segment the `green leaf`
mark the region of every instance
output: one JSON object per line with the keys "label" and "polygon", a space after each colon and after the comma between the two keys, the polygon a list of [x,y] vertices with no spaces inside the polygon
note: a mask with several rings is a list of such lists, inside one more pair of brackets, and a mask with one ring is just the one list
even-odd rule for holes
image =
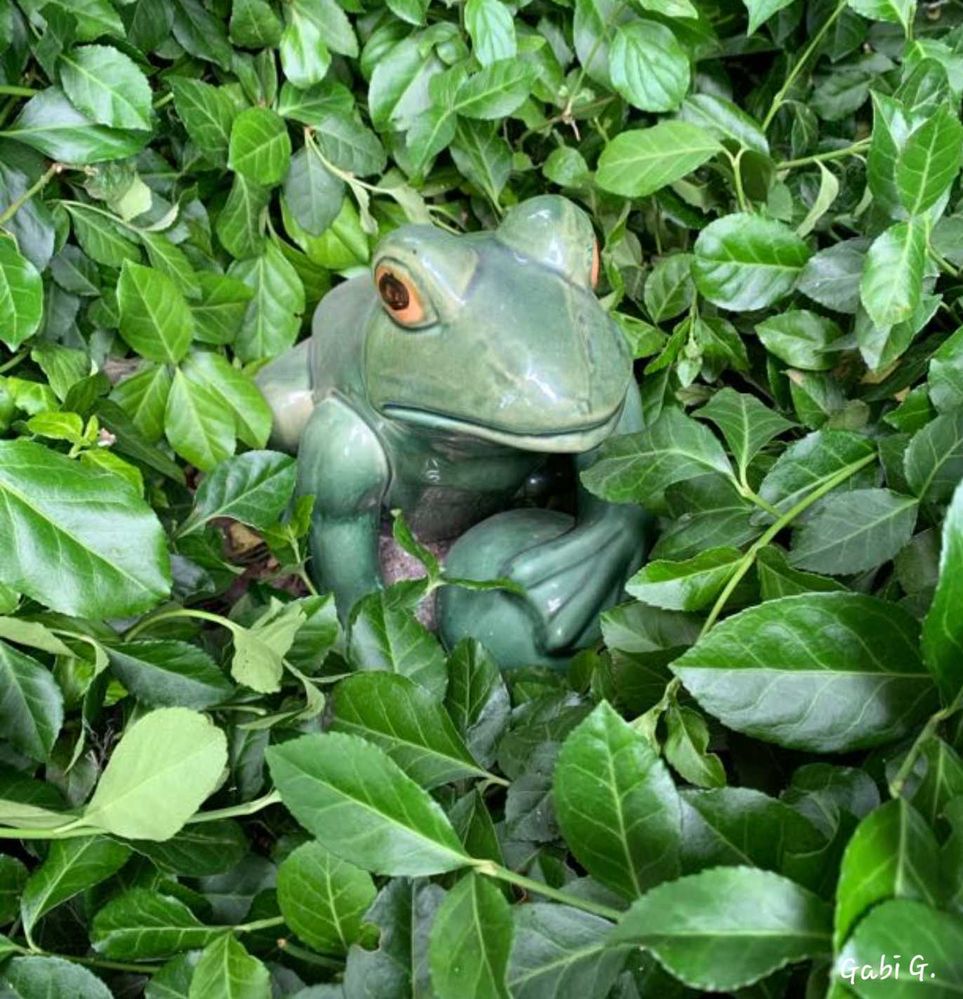
{"label": "green leaf", "polygon": [[677,793],[666,768],[644,736],[630,726],[604,701],[567,736],[560,753],[554,776],[554,800],[558,822],[566,842],[580,863],[603,884],[629,899],[643,893],[649,886],[676,875],[679,869],[680,815]]}
{"label": "green leaf", "polygon": [[84,811],[84,823],[113,834],[132,839],[166,840],[174,836],[215,788],[227,763],[227,749],[225,735],[202,714],[180,707],[158,709],[142,717],[128,728],[114,750]]}
{"label": "green leaf", "polygon": [[[858,996],[873,999],[880,996],[907,999],[926,987],[928,994],[941,997],[958,994],[963,986],[963,921],[958,915],[940,911],[917,901],[901,899],[885,902],[872,910],[857,926],[853,935],[838,956],[836,966],[840,978],[851,985]],[[900,980],[862,980],[858,971],[865,965],[879,969],[882,961],[892,967],[890,954],[920,955],[920,960],[915,962],[915,975],[908,972],[908,962],[904,958]]]}
{"label": "green leaf", "polygon": [[266,0],[234,0],[232,7],[229,38],[234,44],[249,48],[276,47],[280,40],[283,28],[281,20]]}
{"label": "green leaf", "polygon": [[0,641],[0,720],[5,738],[18,751],[35,760],[47,760],[63,724],[64,708],[62,693],[51,672],[33,658]]}
{"label": "green leaf", "polygon": [[468,118],[490,120],[505,117],[517,109],[528,95],[532,79],[532,70],[528,63],[515,59],[502,59],[486,66],[478,72],[464,80],[456,93],[454,110]]}
{"label": "green leaf", "polygon": [[290,456],[271,451],[250,451],[222,462],[203,480],[195,495],[195,507],[180,533],[187,534],[201,527],[212,519],[224,517],[239,521],[257,529],[264,529],[276,523],[293,495],[296,478],[296,464]]}
{"label": "green leaf", "polygon": [[178,117],[191,138],[205,157],[214,165],[223,167],[227,165],[228,151],[233,122],[237,112],[237,108],[225,89],[196,80],[176,76],[170,78],[170,84]]}
{"label": "green leaf", "polygon": [[252,181],[242,174],[235,174],[228,197],[218,215],[215,228],[220,242],[236,258],[252,257],[259,253],[264,245],[263,218],[271,199],[271,190]]}
{"label": "green leaf", "polygon": [[85,253],[97,262],[109,267],[120,268],[125,260],[136,262],[141,261],[141,253],[137,246],[123,235],[119,225],[109,217],[87,206],[79,204],[69,204],[65,206],[70,217],[77,239]]}
{"label": "green leaf", "polygon": [[837,324],[829,319],[807,310],[792,310],[771,317],[756,325],[757,334],[768,352],[794,368],[818,371],[831,369],[839,363],[839,342],[842,338],[842,332]]}
{"label": "green leaf", "polygon": [[165,411],[172,381],[170,370],[167,365],[148,362],[138,372],[118,383],[110,397],[124,409],[139,433],[150,443],[154,443],[162,437]]}
{"label": "green leaf", "polygon": [[662,24],[648,20],[635,20],[623,25],[615,25],[609,56],[609,70],[614,87],[625,100],[641,110],[653,112],[676,110],[681,104],[691,83],[688,57],[672,32]]}
{"label": "green leaf", "polygon": [[867,255],[860,284],[860,300],[876,327],[885,328],[909,319],[919,304],[926,257],[926,225],[921,219],[894,224],[874,240]]}
{"label": "green leaf", "polygon": [[355,668],[362,670],[385,670],[403,675],[418,684],[439,701],[444,696],[447,678],[444,654],[436,638],[409,612],[389,606],[382,593],[370,594],[358,602],[351,616],[349,632],[349,657]]}
{"label": "green leaf", "polygon": [[0,976],[0,984],[9,995],[22,999],[47,999],[51,996],[75,996],[79,999],[111,999],[112,994],[103,981],[90,971],[68,960],[52,956],[16,956],[6,963]]}
{"label": "green leaf", "polygon": [[858,13],[871,20],[884,21],[901,25],[905,31],[909,32],[909,26],[915,14],[916,6],[915,0],[847,0],[849,6]]}
{"label": "green leaf", "polygon": [[856,489],[826,497],[812,515],[794,534],[790,563],[805,570],[834,575],[862,572],[874,568],[893,558],[911,539],[916,522],[918,506],[916,499],[885,489]]}
{"label": "green leaf", "polygon": [[199,958],[190,984],[189,999],[268,999],[271,995],[270,977],[267,967],[258,959],[250,955],[234,935],[228,932],[222,934],[207,944]]}
{"label": "green leaf", "polygon": [[152,121],[151,90],[146,77],[132,60],[112,46],[100,45],[79,46],[60,58],[60,81],[67,96],[76,108],[97,123],[119,129],[135,129],[150,130]]}
{"label": "green leaf", "polygon": [[367,872],[333,855],[320,842],[312,841],[300,846],[285,858],[278,868],[277,881],[278,903],[288,925],[308,946],[325,953],[345,953],[351,945],[359,941],[363,918],[377,895],[374,883]]}
{"label": "green leaf", "polygon": [[241,281],[224,275],[209,273],[196,274],[200,294],[199,299],[189,303],[194,321],[195,339],[204,343],[219,345],[231,343],[234,339],[253,295],[253,290]]}
{"label": "green leaf", "polygon": [[709,732],[703,717],[694,709],[684,706],[672,705],[666,713],[666,737],[663,748],[667,762],[686,780],[699,787],[718,788],[726,784],[726,775],[721,761],[716,754],[708,752]]}
{"label": "green leaf", "polygon": [[571,907],[537,902],[515,907],[515,932],[508,973],[510,994],[516,999],[545,999],[551,997],[579,996],[588,999],[602,999],[609,994],[626,961],[627,947],[610,946],[608,939],[612,926],[608,921]]}
{"label": "green leaf", "polygon": [[174,374],[165,412],[164,425],[167,438],[177,454],[203,471],[211,471],[218,463],[231,456],[234,450],[236,428],[233,414],[225,408],[220,397],[204,386],[188,378],[179,368]]}
{"label": "green leaf", "polygon": [[708,419],[717,426],[722,433],[735,459],[740,475],[744,476],[749,465],[756,456],[772,439],[793,427],[792,423],[770,409],[754,396],[726,387],[714,394],[707,404],[698,410],[695,415],[702,419]]}
{"label": "green leaf", "polygon": [[292,645],[296,634],[304,622],[304,611],[297,602],[284,605],[273,604],[249,629],[233,627],[234,653],[231,665],[231,673],[236,681],[262,693],[273,693],[279,689],[284,670],[284,659]]}
{"label": "green leaf", "polygon": [[770,151],[768,142],[758,122],[734,103],[715,94],[699,93],[687,98],[680,112],[681,119],[706,130],[736,153],[742,148],[768,156]]}
{"label": "green leaf", "polygon": [[447,895],[439,908],[432,926],[429,950],[432,983],[439,999],[508,999],[506,975],[513,933],[511,909],[500,891],[489,880],[470,872],[459,881]]}
{"label": "green leaf", "polygon": [[300,325],[300,315],[305,309],[304,288],[296,270],[285,258],[274,242],[268,242],[263,252],[256,258],[238,261],[231,265],[228,275],[245,283],[253,292],[253,297],[248,304],[241,327],[237,335],[235,349],[239,358],[244,361],[276,356],[294,344]]}
{"label": "green leaf", "polygon": [[814,301],[829,309],[848,314],[855,314],[859,305],[859,280],[863,270],[866,248],[869,242],[859,239],[851,239],[837,243],[812,255],[807,262],[797,281],[797,289]]}
{"label": "green leaf", "polygon": [[198,351],[191,354],[181,366],[182,373],[190,383],[207,394],[215,397],[233,418],[235,432],[238,438],[250,447],[263,448],[270,434],[272,419],[270,408],[251,376],[219,354],[207,351]]}
{"label": "green leaf", "polygon": [[170,569],[163,530],[153,511],[117,476],[81,465],[36,443],[22,440],[0,442],[0,496],[4,500],[0,513],[0,581],[59,612],[81,616],[104,617],[128,615],[147,610],[167,596],[170,586]]}
{"label": "green leaf", "polygon": [[180,900],[145,888],[135,887],[115,897],[95,914],[91,927],[91,939],[95,950],[108,958],[118,960],[140,960],[163,957],[203,947],[224,933],[224,927],[209,927],[201,923],[187,906]]}
{"label": "green leaf", "polygon": [[336,167],[362,177],[383,172],[386,165],[386,155],[380,140],[376,134],[353,118],[337,113],[327,113],[320,119],[314,140],[324,157]]}
{"label": "green leaf", "polygon": [[644,291],[645,306],[651,320],[656,323],[661,323],[680,314],[690,307],[694,296],[694,287],[691,280],[690,267],[691,257],[687,254],[673,254],[657,261],[646,280]]}
{"label": "green leaf", "polygon": [[794,595],[816,591],[821,592],[843,591],[847,588],[841,583],[826,577],[800,571],[791,567],[783,550],[769,544],[757,553],[756,560],[756,569],[759,580],[761,596],[764,601]]}
{"label": "green leaf", "polygon": [[648,949],[669,972],[689,987],[716,992],[730,992],[752,983],[790,963],[830,952],[831,944],[829,907],[819,898],[788,879],[773,873],[744,867],[723,867],[685,877],[653,889],[633,904],[611,936],[612,942],[633,944]]}
{"label": "green leaf", "polygon": [[355,736],[338,733],[307,735],[268,749],[265,755],[275,784],[286,807],[296,819],[336,855],[374,873],[415,877],[457,869],[470,863],[441,807],[380,749]]}
{"label": "green leaf", "polygon": [[480,642],[465,638],[453,649],[448,662],[448,681],[445,699],[446,711],[460,733],[473,758],[486,765],[493,759],[497,742],[507,724],[511,709],[508,690],[497,666]]}
{"label": "green leaf", "polygon": [[320,82],[326,74],[331,62],[330,52],[325,42],[325,36],[316,20],[311,15],[307,4],[293,2],[285,5],[285,26],[281,36],[279,52],[284,76],[295,86],[306,89]]}
{"label": "green leaf", "polygon": [[767,21],[779,11],[790,5],[791,0],[743,0],[749,15],[749,24],[747,30],[747,35],[752,35]]}
{"label": "green leaf", "polygon": [[127,642],[118,648],[107,649],[112,672],[139,701],[151,706],[182,706],[200,710],[222,702],[230,696],[234,688],[208,654],[201,649],[186,642],[171,640],[141,641]]}
{"label": "green leaf", "polygon": [[49,87],[29,100],[10,129],[0,134],[30,146],[53,160],[76,165],[85,165],[126,158],[139,152],[150,137],[150,132],[121,130],[97,124],[75,108],[58,87]]}
{"label": "green leaf", "polygon": [[709,548],[690,559],[682,561],[651,560],[626,582],[626,592],[646,604],[672,610],[697,611],[709,605],[730,578],[744,556],[739,549],[730,547]]}
{"label": "green leaf", "polygon": [[859,918],[874,905],[889,898],[914,898],[935,906],[940,898],[939,847],[934,835],[918,812],[901,798],[885,803],[863,818],[847,844],[840,871],[837,893],[834,936],[837,947],[845,941]]}
{"label": "green leaf", "polygon": [[510,9],[500,0],[468,0],[464,9],[465,26],[471,40],[473,54],[482,66],[487,66],[501,59],[510,59],[516,56],[517,48],[513,18]]}
{"label": "green leaf", "polygon": [[130,848],[105,837],[85,837],[52,842],[44,862],[32,872],[23,890],[20,907],[24,930],[29,935],[41,917],[64,902],[113,875],[126,863],[131,853]]}
{"label": "green leaf", "polygon": [[175,364],[186,356],[193,334],[193,320],[182,292],[168,276],[152,268],[125,261],[122,268],[117,290],[121,334],[129,345],[142,356],[150,360]]}
{"label": "green leaf", "polygon": [[963,484],[956,488],[947,510],[943,525],[939,567],[939,577],[933,599],[923,623],[922,650],[927,665],[934,676],[947,703],[951,703],[963,684],[963,620],[959,612],[963,583]]}
{"label": "green leaf", "polygon": [[442,705],[426,690],[405,676],[378,671],[360,673],[343,680],[335,690],[333,730],[360,736],[383,749],[406,774],[427,789],[457,780],[487,776],[486,771],[473,760]]}
{"label": "green leaf", "polygon": [[713,136],[702,128],[684,121],[661,121],[652,128],[622,131],[607,144],[599,158],[596,182],[605,190],[628,197],[645,197],[688,175],[721,151],[721,146]]}
{"label": "green leaf", "polygon": [[938,416],[914,435],[906,449],[904,457],[904,468],[908,484],[921,500],[944,501],[950,497],[963,476],[963,409]]}
{"label": "green leaf", "polygon": [[813,593],[767,601],[722,621],[670,666],[702,708],[733,729],[783,746],[819,752],[838,752],[880,744],[900,738],[932,710],[935,691],[917,652],[918,624],[904,609],[873,597],[851,593]]}
{"label": "green leaf", "polygon": [[12,240],[0,236],[0,340],[12,351],[38,330],[43,314],[43,288],[41,276],[31,262],[19,253]]}
{"label": "green leaf", "polygon": [[174,837],[161,843],[144,840],[133,841],[130,845],[140,854],[149,858],[156,867],[163,871],[185,876],[200,877],[222,874],[231,870],[241,863],[250,845],[239,824],[231,820],[215,820],[186,826]]}
{"label": "green leaf", "polygon": [[931,208],[949,189],[959,171],[963,149],[963,127],[955,114],[944,104],[921,125],[910,134],[898,155],[895,171],[895,183],[901,202],[911,216],[919,215]]}
{"label": "green leaf", "polygon": [[290,168],[284,182],[283,192],[288,208],[296,217],[299,225],[310,235],[318,236],[327,229],[338,215],[344,196],[345,183],[329,171],[310,148],[306,147],[297,152],[292,158]]}
{"label": "green leaf", "polygon": [[598,460],[581,475],[582,482],[589,491],[611,502],[645,502],[661,493],[667,486],[710,472],[731,476],[731,468],[720,444],[708,428],[685,415],[678,409],[666,409],[652,426],[640,433],[614,437],[603,443]]}
{"label": "green leaf", "polygon": [[[826,430],[813,433],[786,448],[766,475],[759,489],[760,496],[783,514],[791,509],[808,493],[819,488],[836,476],[851,468],[853,472],[876,450],[871,439],[848,431]],[[871,479],[865,483],[855,474],[847,480],[854,488],[875,484],[875,470],[871,469]]]}
{"label": "green leaf", "polygon": [[739,311],[764,308],[784,297],[793,287],[799,273],[808,260],[810,252],[805,242],[782,223],[755,215],[740,213],[725,216],[712,222],[702,230],[694,246],[693,276],[700,293],[710,301],[728,310]]}
{"label": "green leaf", "polygon": [[267,108],[255,107],[243,111],[234,119],[230,136],[228,163],[229,168],[243,175],[246,179],[263,186],[273,186],[283,179],[289,167],[291,155],[291,144],[285,121],[275,112]]}

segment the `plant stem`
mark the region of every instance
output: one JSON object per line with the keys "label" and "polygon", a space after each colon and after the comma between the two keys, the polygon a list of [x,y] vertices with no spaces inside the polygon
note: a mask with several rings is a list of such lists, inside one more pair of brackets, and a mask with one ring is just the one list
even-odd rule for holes
{"label": "plant stem", "polygon": [[286,919],[282,916],[276,916],[254,921],[225,928],[237,933],[244,933],[284,925]]}
{"label": "plant stem", "polygon": [[813,37],[790,71],[783,85],[774,97],[772,105],[762,124],[763,131],[767,130],[801,71],[830,28],[840,16],[847,5],[847,0],[842,0]]}
{"label": "plant stem", "polygon": [[900,796],[907,781],[926,742],[934,736],[939,725],[956,713],[963,707],[963,692],[961,692],[950,705],[940,709],[930,716],[904,758],[897,773],[889,785],[891,797],[895,799]]}
{"label": "plant stem", "polygon": [[59,163],[54,163],[40,178],[17,199],[8,206],[0,215],[0,226],[5,223],[16,214],[22,206],[47,185],[52,178],[62,172],[63,166]]}
{"label": "plant stem", "polygon": [[31,97],[41,92],[36,89],[28,87],[13,85],[0,85],[0,95],[22,96]]}
{"label": "plant stem", "polygon": [[28,355],[28,349],[23,349],[16,353],[0,366],[0,374],[2,374],[8,370],[15,367]]}
{"label": "plant stem", "polygon": [[142,632],[158,622],[181,617],[193,618],[212,622],[220,625],[234,632],[238,626],[227,618],[210,612],[188,608],[179,608],[168,611],[160,612],[149,616],[141,620],[125,633],[124,641],[130,641]]}
{"label": "plant stem", "polygon": [[877,458],[876,451],[846,466],[810,492],[773,523],[747,551],[716,600],[704,624],[699,636],[700,640],[711,629],[738,584],[752,566],[759,551],[771,542],[788,525],[820,498]]}
{"label": "plant stem", "polygon": [[745,150],[743,146],[738,154],[734,156],[727,154],[732,166],[736,194],[740,212],[748,212],[750,209],[744,190],[741,174],[741,158]]}
{"label": "plant stem", "polygon": [[80,818],[64,825],[48,828],[17,827],[11,826],[0,827],[0,839],[41,840],[57,840],[97,835],[102,831],[94,827],[82,826]]}
{"label": "plant stem", "polygon": [[187,820],[187,824],[198,824],[254,814],[281,801],[280,795],[275,789],[262,796],[239,805],[197,813]]}
{"label": "plant stem", "polygon": [[304,962],[327,968],[339,970],[344,969],[344,962],[327,956],[310,951],[284,939],[278,942],[279,949]]}
{"label": "plant stem", "polygon": [[600,903],[568,894],[543,883],[516,873],[498,864],[488,860],[475,862],[475,870],[484,875],[513,884],[530,892],[541,895],[561,903],[590,913],[612,921],[618,921],[622,915],[620,911]]}
{"label": "plant stem", "polygon": [[864,138],[846,147],[815,154],[797,159],[780,162],[775,167],[776,171],[788,170],[847,157],[853,155],[857,155],[871,144],[871,138]]}

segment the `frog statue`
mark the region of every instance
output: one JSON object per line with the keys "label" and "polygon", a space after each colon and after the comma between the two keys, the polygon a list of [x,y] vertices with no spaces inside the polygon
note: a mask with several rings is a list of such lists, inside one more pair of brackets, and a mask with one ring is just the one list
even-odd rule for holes
{"label": "frog statue", "polygon": [[509,578],[523,585],[527,595],[504,589],[441,588],[437,613],[440,635],[448,646],[467,634],[480,639],[502,666],[565,663],[575,650],[597,639],[599,612],[620,598],[626,578],[642,560],[648,517],[638,506],[606,504],[580,487],[575,518],[559,511],[509,506],[521,487],[550,454],[572,454],[576,470],[590,466],[607,437],[641,429],[641,405],[624,336],[594,295],[600,260],[591,223],[584,211],[563,197],[545,194],[511,208],[495,231],[456,235],[428,225],[406,225],[384,236],[374,253],[372,271],[336,286],[316,308],[311,337],[262,369],[257,380],[275,415],[272,446],[298,453],[298,491],[314,495],[310,568],[320,587],[333,591],[342,620],[358,599],[382,585],[379,537],[385,511],[400,508],[415,535],[425,541],[457,538],[445,558],[449,576],[474,579]]}

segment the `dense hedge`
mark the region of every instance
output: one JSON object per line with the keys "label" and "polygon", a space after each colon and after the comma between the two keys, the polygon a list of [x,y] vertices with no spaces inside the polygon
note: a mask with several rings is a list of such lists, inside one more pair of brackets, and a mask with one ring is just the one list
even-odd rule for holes
{"label": "dense hedge", "polygon": [[[0,973],[7,996],[263,997],[671,997],[694,989],[754,996],[883,995],[956,995],[963,987],[963,729],[963,491],[963,330],[957,332],[963,245],[959,187],[963,45],[960,4],[886,0],[533,0],[517,8],[501,0],[232,0],[0,0],[0,807]],[[508,206],[545,190],[564,193],[592,213],[602,248],[601,296],[634,348],[648,430],[610,443],[583,481],[601,497],[642,504],[660,516],[659,538],[626,603],[604,615],[604,644],[577,657],[566,674],[526,668],[503,677],[478,645],[447,652],[412,616],[412,602],[444,576],[366,599],[346,636],[304,569],[311,498],[294,499],[293,459],[266,449],[271,417],[251,375],[306,333],[313,307],[333,283],[365,266],[378,235],[409,219],[463,232],[494,225]]]}

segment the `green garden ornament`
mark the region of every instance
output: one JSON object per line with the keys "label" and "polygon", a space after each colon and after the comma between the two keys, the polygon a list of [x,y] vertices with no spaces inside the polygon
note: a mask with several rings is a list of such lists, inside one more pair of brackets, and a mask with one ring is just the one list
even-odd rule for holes
{"label": "green garden ornament", "polygon": [[312,573],[321,587],[333,591],[343,620],[358,599],[382,585],[379,545],[382,517],[400,507],[414,533],[424,541],[455,539],[445,559],[448,576],[474,579],[509,578],[525,586],[527,596],[504,590],[441,589],[437,611],[439,632],[449,647],[465,635],[480,639],[502,666],[566,663],[573,651],[597,639],[599,613],[620,598],[625,581],[643,559],[648,516],[635,505],[611,505],[579,489],[577,516],[541,509],[510,507],[521,486],[551,453],[572,454],[576,470],[591,465],[604,439],[641,429],[641,407],[625,337],[594,296],[600,260],[591,222],[581,209],[560,196],[539,196],[512,208],[495,231],[456,235],[425,225],[407,225],[385,236],[374,253],[372,273],[343,282],[325,297],[314,315],[312,336],[261,370],[259,383],[274,412],[273,446],[298,453],[298,491],[316,496],[310,539]]}

